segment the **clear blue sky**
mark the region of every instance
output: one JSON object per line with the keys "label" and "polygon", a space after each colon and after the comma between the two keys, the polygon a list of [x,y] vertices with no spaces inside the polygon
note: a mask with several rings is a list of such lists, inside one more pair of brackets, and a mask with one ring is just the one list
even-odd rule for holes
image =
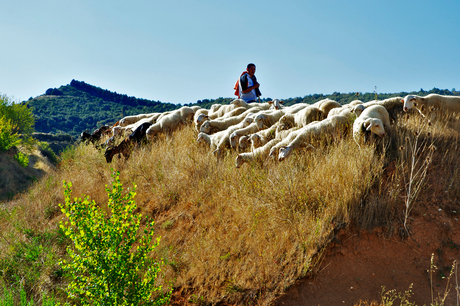
{"label": "clear blue sky", "polygon": [[278,98],[302,97],[313,93],[352,92],[373,92],[376,85],[378,94],[405,91],[460,88],[460,0],[415,1],[397,0],[300,1],[282,0],[249,1],[139,0],[128,1],[114,0],[15,0],[0,2],[0,92],[20,101],[43,94],[49,88],[69,84],[73,78],[115,92],[146,99],[185,104],[206,98],[233,97],[233,85],[248,63],[253,62],[257,67],[256,73],[263,97]]}

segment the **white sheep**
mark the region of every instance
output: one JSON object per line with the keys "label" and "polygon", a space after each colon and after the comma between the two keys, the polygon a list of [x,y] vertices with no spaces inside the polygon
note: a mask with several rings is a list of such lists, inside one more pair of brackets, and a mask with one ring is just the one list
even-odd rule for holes
{"label": "white sheep", "polygon": [[199,133],[197,138],[197,142],[201,144],[207,144],[211,150],[215,150],[223,137],[227,136],[226,135],[225,131],[221,131],[211,135],[201,132]]}
{"label": "white sheep", "polygon": [[351,120],[347,116],[341,115],[335,115],[322,121],[316,122],[308,125],[301,129],[295,138],[288,144],[279,148],[279,155],[278,160],[282,161],[290,156],[293,151],[294,150],[300,147],[307,147],[314,148],[311,144],[312,140],[317,140],[321,137],[326,137],[330,136],[334,139],[338,139],[345,134],[351,125]]}
{"label": "white sheep", "polygon": [[325,117],[327,117],[330,111],[335,108],[339,108],[342,107],[341,104],[333,100],[327,99],[326,100],[322,100],[317,107],[320,111],[322,111]]}
{"label": "white sheep", "polygon": [[245,122],[245,127],[250,124],[255,120],[248,115],[258,111],[258,108],[254,108],[246,111],[237,116],[221,119],[207,120],[202,124],[200,128],[200,132],[203,132],[207,134],[212,134],[218,131],[221,131],[226,129],[230,126],[237,124],[243,121]]}
{"label": "white sheep", "polygon": [[204,108],[200,108],[202,109],[197,110],[194,115],[193,121],[195,125],[195,129],[199,132],[199,128],[204,121],[207,120],[209,112],[209,110]]}
{"label": "white sheep", "polygon": [[287,137],[291,132],[300,129],[296,127],[290,128],[292,129],[278,131],[274,128],[271,127],[271,128],[263,130],[263,131],[256,133],[250,135],[249,139],[251,142],[251,146],[252,150],[265,145],[268,142],[273,139],[279,139],[281,140]]}
{"label": "white sheep", "polygon": [[249,136],[249,140],[251,143],[252,150],[253,150],[264,145],[268,142],[276,137],[277,129],[278,124],[279,126],[279,122],[277,122],[277,123],[266,129],[259,131],[256,133],[254,133]]}
{"label": "white sheep", "polygon": [[283,101],[278,99],[274,99],[274,100],[267,102],[271,105],[270,109],[274,109],[279,110],[284,108],[284,106],[282,104],[285,102]]}
{"label": "white sheep", "polygon": [[136,129],[138,127],[144,123],[149,123],[154,124],[156,119],[156,115],[151,117],[143,118],[132,124],[124,126],[118,125],[113,127],[112,130],[113,136],[119,136],[126,137],[128,133],[129,134],[133,133]]}
{"label": "white sheep", "polygon": [[211,114],[212,114],[218,111],[219,108],[223,106],[223,104],[214,104],[212,105],[211,106],[209,112]]}
{"label": "white sheep", "polygon": [[260,130],[259,129],[257,122],[252,123],[246,127],[239,129],[236,130],[231,133],[229,137],[230,146],[234,149],[238,149],[239,142],[239,138],[242,136],[248,135],[256,132]]}
{"label": "white sheep", "polygon": [[193,119],[195,111],[194,109],[190,107],[184,106],[177,110],[172,112],[169,114],[157,120],[157,122],[148,128],[146,132],[148,138],[152,140],[154,136],[159,133],[170,133],[178,128],[178,127],[189,124]]}
{"label": "white sheep", "polygon": [[129,126],[127,125],[133,124],[137,122],[142,119],[155,117],[154,118],[155,121],[162,113],[154,112],[156,113],[140,114],[136,115],[128,116],[125,117],[120,120],[118,125],[122,127]]}
{"label": "white sheep", "polygon": [[335,115],[342,115],[346,116],[350,119],[354,119],[360,115],[365,108],[363,104],[357,104],[353,105],[347,104],[339,108],[335,108],[330,111],[327,117],[328,118],[329,118]]}
{"label": "white sheep", "polygon": [[284,110],[286,114],[294,114],[298,112],[306,107],[311,106],[310,104],[306,103],[296,103],[298,104],[294,104],[288,107],[284,107],[283,110]]}
{"label": "white sheep", "polygon": [[236,168],[240,168],[245,162],[250,162],[254,160],[258,160],[262,162],[267,158],[269,152],[271,147],[275,145],[277,143],[281,141],[280,139],[272,139],[263,146],[258,148],[251,152],[237,154],[239,155],[236,157],[235,166]]}
{"label": "white sheep", "polygon": [[251,145],[250,138],[249,140],[250,135],[244,135],[239,138],[239,142],[238,147],[240,151],[243,151],[250,147]]}
{"label": "white sheep", "polygon": [[229,103],[231,104],[221,106],[215,111],[208,115],[213,118],[217,118],[221,117],[227,113],[240,106],[236,106],[236,104],[231,103]]}
{"label": "white sheep", "polygon": [[173,113],[174,112],[178,110],[174,110],[172,111],[168,111],[161,113],[161,115],[157,117],[156,121],[158,121],[165,116],[166,116]]}
{"label": "white sheep", "polygon": [[279,119],[279,123],[278,130],[285,130],[289,129],[293,127],[303,127],[310,123],[310,122],[323,120],[326,117],[323,112],[316,107],[312,105],[310,105],[293,114],[292,113],[288,113],[284,115]]}
{"label": "white sheep", "polygon": [[363,104],[366,108],[367,107],[374,105],[379,105],[384,106],[387,110],[389,114],[390,120],[391,122],[396,123],[399,116],[403,111],[403,103],[400,101],[404,99],[400,97],[393,97],[388,99],[380,100],[375,100],[367,102]]}
{"label": "white sheep", "polygon": [[237,116],[247,111],[248,111],[248,109],[244,107],[237,107],[230,111],[219,117],[217,118],[221,120],[223,120],[221,119]]}
{"label": "white sheep", "polygon": [[256,122],[259,128],[259,130],[270,127],[280,120],[281,117],[285,115],[284,111],[282,110],[274,110],[270,111],[264,111],[256,114],[254,118],[254,122]]}
{"label": "white sheep", "polygon": [[371,105],[364,110],[359,117],[356,118],[353,125],[353,137],[358,146],[360,141],[363,136],[365,141],[368,133],[373,133],[380,137],[384,137],[387,130],[389,134],[390,122],[389,115],[387,110],[383,106],[379,105]]}
{"label": "white sheep", "polygon": [[405,98],[400,100],[403,104],[403,110],[406,112],[412,108],[415,107],[424,118],[430,111],[435,110],[444,110],[450,112],[460,112],[460,96],[448,96],[436,94],[430,94],[424,97],[413,95],[408,95],[404,97]]}
{"label": "white sheep", "polygon": [[241,114],[246,111],[247,111],[247,109],[243,107],[239,107],[237,108],[232,110],[220,117],[218,117],[212,114],[211,115],[205,114],[205,113],[202,109],[196,112],[195,115],[194,119],[195,129],[199,132],[200,132],[200,128],[203,123],[207,120],[215,120],[213,119],[223,120],[230,117],[237,116]]}
{"label": "white sheep", "polygon": [[[278,155],[278,150],[282,147],[287,145],[292,141],[305,129],[310,125],[321,121],[314,121],[305,126],[301,128],[292,128],[286,131],[280,131],[279,136],[274,139],[280,139],[280,142],[276,143],[271,149],[270,147],[269,157],[274,157],[277,153]],[[284,132],[287,134],[282,134],[280,133]]]}
{"label": "white sheep", "polygon": [[355,106],[361,104],[365,103],[364,102],[360,100],[354,100],[348,104],[347,105],[351,106]]}
{"label": "white sheep", "polygon": [[258,107],[264,110],[268,110],[272,105],[271,103],[272,101],[269,102],[259,103],[258,102],[248,103],[245,101],[241,99],[236,99],[231,102],[230,102],[234,107],[235,108],[240,107],[244,107],[247,109],[255,107]]}
{"label": "white sheep", "polygon": [[[238,124],[229,127],[225,130],[221,131],[222,133],[222,137],[217,145],[217,147],[213,152],[213,153],[219,160],[222,156],[223,150],[226,148],[230,148],[230,143],[229,138],[230,140],[230,135],[235,131],[239,129],[241,129],[247,126],[244,120]],[[247,117],[245,120],[248,119]]]}

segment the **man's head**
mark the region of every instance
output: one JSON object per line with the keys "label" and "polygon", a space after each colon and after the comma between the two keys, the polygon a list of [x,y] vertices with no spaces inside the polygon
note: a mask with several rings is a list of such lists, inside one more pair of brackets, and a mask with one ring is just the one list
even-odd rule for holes
{"label": "man's head", "polygon": [[247,70],[249,75],[252,76],[254,75],[256,70],[256,66],[252,63],[251,63],[247,65]]}

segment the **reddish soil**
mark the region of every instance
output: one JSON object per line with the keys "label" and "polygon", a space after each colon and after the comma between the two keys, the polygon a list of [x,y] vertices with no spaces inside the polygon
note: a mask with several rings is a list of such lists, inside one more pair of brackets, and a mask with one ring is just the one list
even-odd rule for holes
{"label": "reddish soil", "polygon": [[[387,238],[381,229],[376,229],[372,233],[342,230],[338,234],[335,241],[329,246],[324,256],[318,272],[314,278],[301,280],[276,301],[274,305],[353,305],[358,304],[360,300],[367,301],[381,301],[382,285],[386,291],[394,289],[398,292],[405,293],[413,283],[412,290],[413,294],[409,300],[417,305],[430,305],[432,300],[431,289],[433,287],[435,298],[440,294],[444,294],[447,284],[447,278],[442,279],[442,275],[448,277],[454,261],[460,259],[460,222],[453,217],[447,217],[443,210],[439,211],[437,207],[430,207],[411,222],[411,236],[403,241],[397,234]],[[453,274],[450,283],[452,287],[444,305],[457,305],[457,293],[455,289],[457,275]],[[428,272],[432,254],[434,254],[434,263],[437,268],[432,274],[433,286],[430,286],[430,276]]]}

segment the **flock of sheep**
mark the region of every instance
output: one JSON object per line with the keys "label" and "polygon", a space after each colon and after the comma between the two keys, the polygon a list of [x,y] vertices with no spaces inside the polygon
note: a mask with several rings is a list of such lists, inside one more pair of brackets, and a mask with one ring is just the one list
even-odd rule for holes
{"label": "flock of sheep", "polygon": [[[367,102],[356,100],[343,106],[331,99],[325,99],[312,104],[300,103],[287,107],[278,99],[263,103],[247,103],[237,98],[227,105],[215,104],[208,110],[197,106],[186,106],[171,112],[143,114],[125,117],[111,127],[106,126],[97,130],[91,135],[84,132],[81,136],[82,140],[94,141],[104,134],[112,135],[106,142],[105,155],[107,162],[111,162],[114,154],[122,154],[128,159],[134,145],[138,145],[143,141],[153,141],[156,135],[163,133],[169,134],[184,125],[193,124],[198,134],[197,141],[208,147],[218,159],[222,157],[225,150],[232,149],[239,151],[236,161],[236,168],[257,158],[264,159],[270,156],[282,161],[288,158],[298,148],[314,148],[315,141],[323,137],[338,139],[344,135],[351,129],[357,146],[375,137],[390,136],[390,126],[396,122],[399,114],[412,108],[417,109],[422,116],[426,116],[429,110],[441,109],[460,113],[460,97],[431,94],[424,97],[411,95]],[[124,138],[118,145],[114,144],[119,137]]]}

